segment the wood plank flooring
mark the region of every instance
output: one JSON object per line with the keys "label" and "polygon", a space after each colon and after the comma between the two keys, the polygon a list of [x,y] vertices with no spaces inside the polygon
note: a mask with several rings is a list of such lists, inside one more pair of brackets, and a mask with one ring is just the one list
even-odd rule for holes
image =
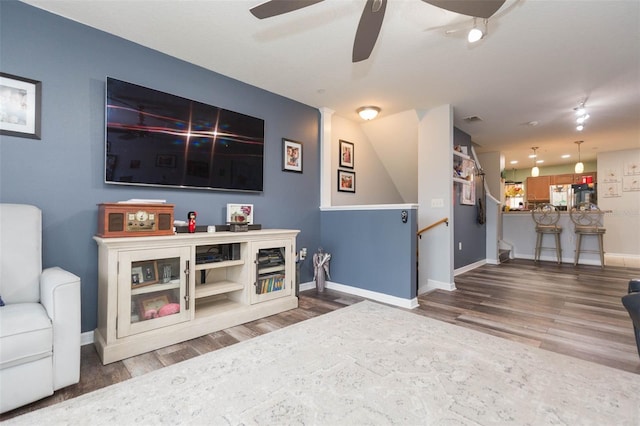
{"label": "wood plank flooring", "polygon": [[[536,263],[526,260],[512,260],[499,265],[486,265],[455,277],[457,290],[453,292],[438,290],[419,296],[419,307],[408,312],[429,317],[570,356],[638,374],[640,375],[640,360],[636,348],[631,321],[620,300],[627,291],[627,284],[630,279],[640,277],[640,269],[613,267],[559,265],[549,262]],[[58,391],[52,396],[1,415],[0,421],[23,413],[41,408],[212,351],[216,350],[361,301],[361,298],[330,290],[321,293],[312,290],[301,293],[298,308],[276,315],[224,330],[182,343],[103,366],[92,344],[81,348],[81,382]]]}

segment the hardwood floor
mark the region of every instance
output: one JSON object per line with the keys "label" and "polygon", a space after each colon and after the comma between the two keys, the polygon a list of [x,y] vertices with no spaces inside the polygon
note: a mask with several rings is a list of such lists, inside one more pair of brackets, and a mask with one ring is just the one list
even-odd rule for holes
{"label": "hardwood floor", "polygon": [[[419,296],[419,307],[410,312],[455,324],[566,355],[634,373],[640,374],[640,358],[637,353],[631,321],[620,300],[627,291],[627,284],[630,279],[640,277],[640,269],[609,267],[560,265],[543,262],[538,264],[524,260],[512,260],[499,265],[486,265],[455,277],[457,290],[453,292],[438,290]],[[330,290],[321,293],[312,290],[300,293],[298,308],[273,316],[224,330],[182,343],[103,366],[92,344],[81,347],[81,382],[58,391],[52,396],[1,415],[0,421],[23,413],[41,408],[236,343],[359,302],[362,298]]]}

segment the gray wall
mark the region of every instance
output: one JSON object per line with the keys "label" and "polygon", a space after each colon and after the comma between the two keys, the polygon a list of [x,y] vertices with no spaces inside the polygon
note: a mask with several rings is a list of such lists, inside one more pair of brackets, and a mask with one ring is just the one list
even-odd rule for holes
{"label": "gray wall", "polygon": [[[460,192],[463,185],[455,185],[454,210],[454,270],[486,258],[486,226],[478,223],[478,199],[482,197],[482,180],[479,176],[475,176],[476,194],[476,205],[464,205],[460,204]],[[468,152],[471,153],[471,136],[456,128],[454,128],[454,145],[468,146]],[[459,243],[462,243],[462,250],[459,249]]]}
{"label": "gray wall", "polygon": [[[0,71],[42,81],[42,140],[2,136],[0,140],[0,201],[6,203],[27,203],[36,205],[43,210],[43,263],[45,267],[58,265],[80,276],[82,280],[82,331],[91,331],[96,325],[97,287],[97,247],[92,239],[97,227],[97,204],[135,198],[165,199],[176,206],[176,218],[183,220],[190,209],[198,211],[198,225],[224,223],[226,203],[252,203],[255,207],[255,222],[269,228],[290,228],[302,230],[297,241],[298,247],[308,247],[311,252],[320,245],[319,178],[319,115],[316,109],[220,75],[19,2],[2,0],[0,4]],[[104,93],[106,75],[116,78],[264,119],[265,123],[265,169],[264,192],[260,194],[198,190],[163,189],[107,185],[103,184],[104,138]],[[281,172],[281,140],[284,136],[304,143],[303,174]],[[302,264],[301,281],[311,281],[313,274],[311,261]]]}
{"label": "gray wall", "polygon": [[[355,207],[349,210],[325,211],[321,212],[322,234],[322,247],[325,252],[331,254],[330,267],[331,281],[341,284],[410,300],[417,296],[417,234],[417,214],[415,209],[396,208],[379,210],[369,210],[364,205],[360,211]],[[408,213],[407,223],[403,223],[401,219],[402,210]]]}

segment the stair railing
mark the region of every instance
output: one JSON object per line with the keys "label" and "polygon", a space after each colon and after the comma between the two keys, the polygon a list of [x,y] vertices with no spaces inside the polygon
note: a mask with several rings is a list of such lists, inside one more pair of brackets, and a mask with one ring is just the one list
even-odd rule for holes
{"label": "stair railing", "polygon": [[417,236],[421,239],[421,234],[431,229],[440,224],[445,223],[447,227],[449,221],[446,217],[439,220],[428,226],[423,228],[417,232]]}

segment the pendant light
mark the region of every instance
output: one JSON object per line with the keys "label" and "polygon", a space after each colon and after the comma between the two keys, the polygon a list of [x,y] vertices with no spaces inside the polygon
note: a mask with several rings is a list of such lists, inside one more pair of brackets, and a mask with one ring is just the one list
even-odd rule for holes
{"label": "pendant light", "polygon": [[531,176],[534,177],[538,177],[539,175],[539,169],[536,164],[536,160],[537,156],[536,151],[538,148],[539,147],[532,147],[533,152],[534,152],[532,157],[533,159],[533,167],[531,170]]}
{"label": "pendant light", "polygon": [[578,161],[575,165],[575,173],[583,173],[584,171],[584,165],[581,161],[580,150],[580,145],[585,141],[575,141],[574,143],[578,145],[578,153],[579,157]]}

